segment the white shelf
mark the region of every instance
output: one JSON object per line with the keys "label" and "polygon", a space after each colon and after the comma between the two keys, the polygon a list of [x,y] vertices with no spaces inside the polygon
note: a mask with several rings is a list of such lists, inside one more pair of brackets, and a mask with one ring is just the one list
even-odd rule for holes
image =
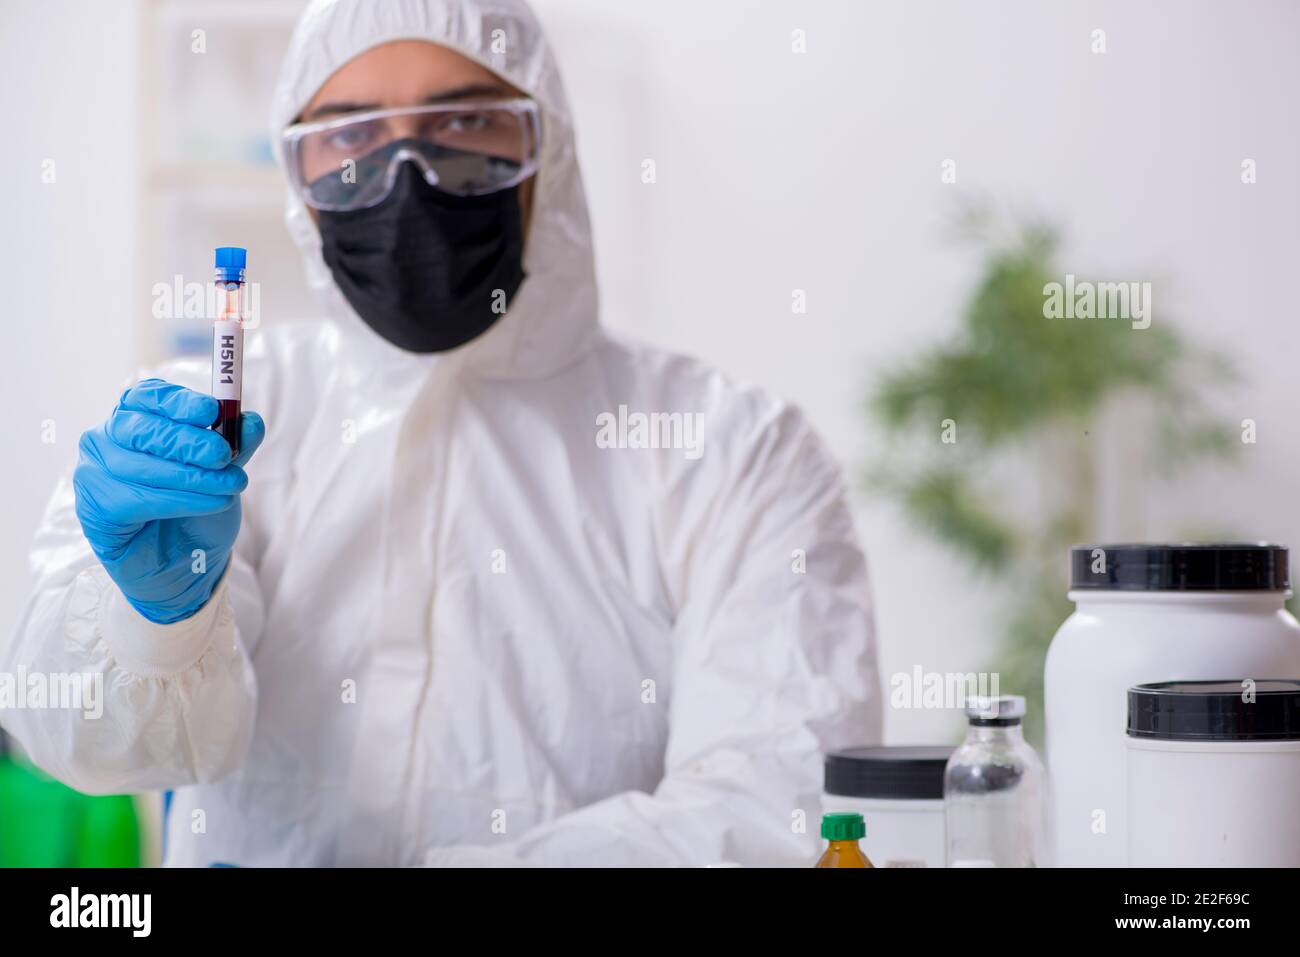
{"label": "white shelf", "polygon": [[287,185],[276,167],[193,161],[195,162],[161,163],[150,170],[146,183],[147,189],[170,191],[224,189],[254,193],[283,193]]}
{"label": "white shelf", "polygon": [[222,25],[261,27],[271,24],[291,27],[306,4],[304,0],[160,0],[156,15],[170,25],[178,23],[193,24],[198,28],[204,25],[198,21]]}
{"label": "white shelf", "polygon": [[[138,138],[143,147],[138,177],[139,266],[136,338],[142,363],[151,366],[175,353],[179,342],[192,334],[185,323],[154,320],[148,292],[159,282],[170,283],[175,276],[206,281],[210,278],[212,247],[235,241],[248,247],[262,291],[265,314],[295,318],[312,313],[312,298],[301,275],[300,257],[283,223],[287,184],[270,161],[263,118],[268,114],[278,63],[306,0],[144,0],[140,22],[139,88],[141,104]],[[191,50],[193,30],[204,29],[207,40],[203,52]],[[209,103],[223,103],[223,115],[204,108]]]}

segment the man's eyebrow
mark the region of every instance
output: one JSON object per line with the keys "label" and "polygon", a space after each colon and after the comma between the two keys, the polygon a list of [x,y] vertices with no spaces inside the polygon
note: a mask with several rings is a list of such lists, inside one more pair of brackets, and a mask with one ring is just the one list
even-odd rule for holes
{"label": "man's eyebrow", "polygon": [[503,84],[479,82],[462,86],[428,96],[422,102],[426,104],[432,104],[476,97],[509,95],[511,91]]}
{"label": "man's eyebrow", "polygon": [[326,116],[373,110],[378,109],[380,105],[373,103],[362,103],[339,101],[323,103],[302,117],[302,122],[308,122]]}
{"label": "man's eyebrow", "polygon": [[[428,105],[485,96],[499,97],[503,95],[508,95],[512,92],[506,85],[480,82],[470,84],[433,94],[424,98],[420,103]],[[319,105],[308,114],[302,117],[302,122],[309,122],[327,116],[375,110],[380,109],[380,104],[343,101],[334,101]]]}

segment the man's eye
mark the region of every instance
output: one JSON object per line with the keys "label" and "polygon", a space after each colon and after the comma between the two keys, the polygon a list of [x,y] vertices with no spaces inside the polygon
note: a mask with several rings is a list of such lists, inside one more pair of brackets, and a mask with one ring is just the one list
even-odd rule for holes
{"label": "man's eye", "polygon": [[345,127],[328,134],[326,141],[331,148],[342,151],[354,150],[363,145],[369,138],[369,130],[363,127]]}
{"label": "man's eye", "polygon": [[455,132],[467,133],[483,131],[492,125],[492,117],[485,113],[467,113],[456,115],[448,121],[445,128]]}

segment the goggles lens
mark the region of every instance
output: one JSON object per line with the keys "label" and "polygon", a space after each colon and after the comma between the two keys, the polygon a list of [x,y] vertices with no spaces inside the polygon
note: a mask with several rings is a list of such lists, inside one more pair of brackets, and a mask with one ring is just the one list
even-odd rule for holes
{"label": "goggles lens", "polygon": [[532,101],[519,100],[506,103],[442,105],[370,112],[351,117],[290,127],[285,134],[290,175],[306,203],[316,209],[343,210],[374,206],[389,193],[401,162],[412,161],[420,165],[429,183],[452,195],[467,196],[493,192],[516,185],[537,170],[539,146],[537,110]]}

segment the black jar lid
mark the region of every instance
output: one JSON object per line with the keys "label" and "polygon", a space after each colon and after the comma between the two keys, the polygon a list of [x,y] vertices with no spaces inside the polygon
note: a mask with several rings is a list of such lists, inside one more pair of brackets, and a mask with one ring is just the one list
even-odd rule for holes
{"label": "black jar lid", "polygon": [[1300,680],[1260,679],[1256,680],[1178,681],[1138,685],[1129,689],[1127,735],[1137,738],[1189,741],[1300,740]]}
{"label": "black jar lid", "polygon": [[839,796],[873,799],[939,800],[943,797],[944,770],[954,748],[949,746],[864,746],[833,752],[826,756],[824,770],[824,788],[827,793]]}
{"label": "black jar lid", "polygon": [[1071,548],[1070,589],[1075,590],[1148,591],[1283,591],[1289,588],[1288,547],[1265,543],[1223,543],[1219,544],[1111,544],[1077,545]]}

